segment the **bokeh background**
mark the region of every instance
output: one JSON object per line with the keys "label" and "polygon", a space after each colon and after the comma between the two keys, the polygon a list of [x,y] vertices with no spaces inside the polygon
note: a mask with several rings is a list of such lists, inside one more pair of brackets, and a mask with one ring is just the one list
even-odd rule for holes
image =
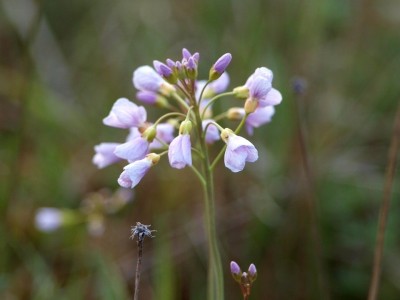
{"label": "bokeh background", "polygon": [[[135,241],[129,240],[130,226],[139,221],[157,230],[156,238],[145,241],[141,299],[204,299],[206,287],[206,255],[202,216],[203,203],[200,186],[190,170],[172,170],[164,160],[146,176],[130,197],[131,201],[118,211],[102,215],[102,205],[118,188],[117,180],[123,164],[98,171],[91,162],[94,145],[104,141],[119,141],[125,138],[125,132],[103,126],[101,121],[118,97],[127,97],[134,100],[135,92],[131,82],[132,71],[138,66],[169,57],[179,60],[182,47],[201,53],[200,74],[207,76],[209,68],[222,53],[232,52],[233,60],[229,68],[231,88],[243,84],[256,67],[266,66],[274,71],[274,86],[283,93],[284,101],[277,109],[273,122],[257,130],[252,140],[261,154],[257,164],[248,164],[244,172],[233,174],[222,165],[216,171],[218,227],[225,269],[226,299],[241,299],[239,288],[229,275],[229,262],[235,259],[245,270],[250,263],[256,264],[260,276],[254,285],[252,299],[366,299],[371,273],[373,252],[387,156],[395,113],[400,94],[400,3],[395,0],[295,0],[291,1],[263,0],[187,0],[95,0],[0,0],[0,299],[128,299],[132,293],[137,250]],[[400,212],[398,174],[395,183],[387,234],[380,299],[400,299]],[[97,211],[90,229],[85,221],[49,233],[43,233],[34,226],[35,212],[42,207],[68,209],[72,212]],[[310,169],[311,183],[305,175],[299,140],[299,123],[303,131]],[[296,98],[291,85],[295,77],[307,81],[306,93]],[[222,100],[216,109],[221,111],[231,105],[231,100]],[[149,108],[150,119],[158,115],[157,110]]]}

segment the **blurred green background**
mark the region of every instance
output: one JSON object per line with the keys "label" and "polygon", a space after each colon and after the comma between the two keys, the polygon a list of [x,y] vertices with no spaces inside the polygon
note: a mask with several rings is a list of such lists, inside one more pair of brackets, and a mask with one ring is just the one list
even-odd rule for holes
{"label": "blurred green background", "polygon": [[[84,0],[0,0],[0,299],[128,299],[132,293],[136,258],[136,242],[129,239],[130,226],[139,221],[158,230],[155,239],[145,241],[141,299],[205,299],[207,262],[201,212],[203,207],[200,185],[189,170],[172,170],[164,160],[149,173],[134,191],[133,201],[116,213],[106,216],[104,234],[90,235],[85,224],[79,224],[48,233],[39,232],[34,225],[35,210],[43,206],[81,211],[84,199],[90,202],[94,192],[111,193],[115,191],[122,164],[99,170],[91,163],[94,145],[104,141],[118,141],[124,139],[125,132],[103,126],[101,121],[108,113],[114,101],[121,96],[134,100],[135,91],[131,82],[132,71],[138,66],[167,58],[179,59],[182,47],[201,53],[200,75],[207,76],[209,68],[222,53],[232,52],[233,60],[228,70],[231,77],[231,88],[243,84],[256,67],[265,66],[274,71],[274,85],[285,97],[271,124],[257,130],[252,140],[261,153],[257,164],[248,164],[244,172],[233,174],[221,165],[216,175],[218,226],[225,270],[226,299],[241,299],[239,288],[229,274],[229,262],[235,259],[245,270],[250,263],[256,263],[259,275],[254,285],[252,299],[365,299],[368,291],[379,208],[393,121],[400,94],[398,73],[400,69],[400,2],[395,0],[372,1],[324,0],[249,0],[187,0],[92,1]],[[397,174],[387,233],[380,299],[400,299],[400,215],[399,187]],[[305,178],[298,139],[295,103],[299,107],[313,179],[312,192]],[[307,90],[303,97],[295,98],[292,91],[292,79],[299,76],[307,81]],[[158,112],[149,108],[150,120]],[[310,200],[315,200],[314,214],[310,208]],[[230,107],[228,99],[218,109]]]}

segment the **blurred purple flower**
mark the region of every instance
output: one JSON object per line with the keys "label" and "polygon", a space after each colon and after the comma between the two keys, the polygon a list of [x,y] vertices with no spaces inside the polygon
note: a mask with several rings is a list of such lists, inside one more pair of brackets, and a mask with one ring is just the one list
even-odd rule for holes
{"label": "blurred purple flower", "polygon": [[96,145],[94,148],[96,153],[91,161],[100,169],[112,164],[121,160],[121,158],[115,155],[114,152],[116,148],[116,147],[120,145],[120,143],[103,143]]}
{"label": "blurred purple flower", "polygon": [[152,149],[156,149],[163,148],[164,144],[159,141],[161,141],[165,143],[165,144],[169,144],[174,138],[173,134],[174,132],[174,126],[169,123],[159,123],[156,128],[157,132],[156,139],[155,139],[150,143],[149,148]]}
{"label": "blurred purple flower", "polygon": [[179,169],[183,168],[187,165],[192,166],[191,146],[190,135],[188,134],[180,134],[174,139],[173,139],[169,146],[168,153],[169,160],[171,167]]}
{"label": "blurred purple flower", "polygon": [[36,228],[42,231],[49,232],[54,231],[60,227],[62,223],[62,213],[59,209],[53,208],[41,208],[36,212],[35,221]]}
{"label": "blurred purple flower", "polygon": [[146,121],[147,117],[147,113],[144,107],[138,106],[132,102],[125,98],[119,98],[114,104],[108,116],[102,120],[104,124],[112,127],[123,128],[138,127],[142,125]]}
{"label": "blurred purple flower", "polygon": [[256,276],[257,272],[256,268],[254,264],[250,264],[249,269],[248,267],[248,272],[249,276],[253,277]]}
{"label": "blurred purple flower", "polygon": [[[207,119],[202,121],[203,131],[207,127],[205,138],[207,144],[211,144],[220,139],[220,134],[218,128],[214,125],[209,123],[215,121],[211,119]],[[208,125],[208,127],[206,126]]]}

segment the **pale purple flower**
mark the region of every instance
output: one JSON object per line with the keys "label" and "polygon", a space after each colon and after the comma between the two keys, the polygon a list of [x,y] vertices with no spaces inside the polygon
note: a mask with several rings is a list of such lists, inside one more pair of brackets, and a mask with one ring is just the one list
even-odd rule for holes
{"label": "pale purple flower", "polygon": [[168,123],[161,123],[157,125],[156,130],[157,130],[156,139],[155,139],[150,143],[149,148],[152,149],[156,149],[163,148],[164,144],[159,141],[161,141],[165,143],[165,144],[169,144],[174,138],[173,134],[174,132],[174,127],[172,124]]}
{"label": "pale purple flower", "polygon": [[172,69],[176,67],[176,65],[174,61],[168,58],[166,61],[166,62],[169,68],[170,67]]}
{"label": "pale purple flower", "polygon": [[232,58],[232,55],[229,53],[227,53],[223,55],[214,63],[213,68],[217,73],[222,74],[228,66]]}
{"label": "pale purple flower", "polygon": [[59,209],[53,208],[41,208],[36,212],[35,221],[36,228],[42,231],[49,232],[54,231],[60,227],[62,223],[62,213]]}
{"label": "pale purple flower", "polygon": [[206,119],[208,120],[203,120],[202,123],[203,131],[207,127],[205,138],[207,144],[211,144],[220,139],[220,134],[218,129],[216,125],[210,124],[210,123],[215,121],[211,119]]}
{"label": "pale purple flower", "polygon": [[132,102],[125,98],[119,98],[114,104],[108,116],[102,120],[105,125],[119,128],[123,128],[138,127],[144,123],[147,118],[147,114],[145,108],[141,106],[138,106]]}
{"label": "pale purple flower", "polygon": [[168,151],[168,155],[170,164],[172,168],[182,169],[187,165],[192,166],[191,146],[190,135],[188,134],[179,134],[170,144]]}
{"label": "pale purple flower", "polygon": [[124,171],[123,171],[118,179],[118,183],[123,187],[128,188],[134,188],[140,181],[148,171],[153,164],[152,160],[147,157],[143,158],[143,159],[135,161],[124,167]]}
{"label": "pale purple flower", "polygon": [[237,136],[231,129],[225,128],[221,134],[222,139],[226,142],[227,146],[224,158],[225,166],[233,172],[238,172],[243,170],[246,162],[255,162],[258,158],[258,152],[254,145],[246,139],[240,136]]}
{"label": "pale purple flower", "polygon": [[167,84],[163,78],[152,68],[149,66],[141,66],[134,71],[133,76],[133,83],[136,89],[149,91],[156,92],[160,91],[161,87],[165,84]]}
{"label": "pale purple flower", "polygon": [[129,133],[126,139],[126,142],[133,140],[136,138],[141,136],[141,134],[138,128],[134,127],[133,127],[129,129]]}
{"label": "pale purple flower", "polygon": [[231,273],[235,275],[239,275],[241,274],[241,270],[239,265],[234,261],[231,261],[230,265],[230,269]]}
{"label": "pale purple flower", "polygon": [[140,135],[116,147],[114,154],[120,158],[128,160],[129,162],[133,162],[137,160],[142,159],[145,157],[149,150],[149,141]]}
{"label": "pale purple flower", "polygon": [[261,67],[256,69],[254,73],[248,78],[245,85],[249,90],[250,97],[258,102],[259,106],[263,107],[273,105],[278,105],[282,101],[282,97],[279,91],[273,88],[272,87],[273,74],[272,71],[265,67]]}
{"label": "pale purple flower", "polygon": [[100,169],[119,161],[121,158],[115,155],[114,152],[116,148],[116,147],[120,145],[119,143],[103,143],[99,144],[94,147],[96,153],[91,161]]}
{"label": "pale purple flower", "polygon": [[[273,116],[275,112],[275,108],[272,106],[267,106],[263,107],[258,107],[253,113],[249,114],[246,120],[246,129],[249,135],[252,135],[254,130],[253,129],[261,126],[271,121]],[[243,108],[243,112],[244,114],[244,110]]]}
{"label": "pale purple flower", "polygon": [[157,102],[158,94],[154,92],[141,90],[136,93],[136,98],[142,102],[148,104],[154,104]]}

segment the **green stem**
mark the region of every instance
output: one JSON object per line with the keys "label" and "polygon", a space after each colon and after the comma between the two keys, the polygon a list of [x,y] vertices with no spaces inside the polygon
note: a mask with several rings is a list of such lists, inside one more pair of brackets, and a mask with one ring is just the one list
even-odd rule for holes
{"label": "green stem", "polygon": [[204,190],[205,210],[205,221],[208,240],[208,250],[209,254],[208,269],[208,300],[224,300],[224,292],[223,273],[216,231],[215,202],[213,174],[210,165],[208,151],[204,136],[203,135],[203,130],[201,124],[201,119],[199,110],[199,106],[195,102],[194,112],[196,120],[196,123],[201,125],[196,126],[198,133],[201,150],[204,156],[203,163],[203,168],[205,184],[203,186]]}

